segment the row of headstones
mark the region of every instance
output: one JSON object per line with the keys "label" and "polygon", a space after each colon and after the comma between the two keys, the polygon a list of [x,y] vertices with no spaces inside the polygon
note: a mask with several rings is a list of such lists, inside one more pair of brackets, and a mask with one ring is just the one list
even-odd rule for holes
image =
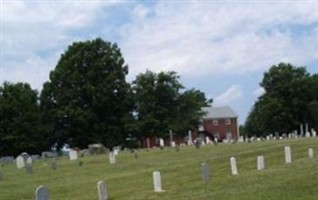
{"label": "row of headstones", "polygon": [[[285,152],[285,163],[287,164],[292,162],[292,158],[291,149],[289,146],[285,146],[284,150]],[[236,162],[236,158],[235,157],[231,157],[230,159],[231,171],[233,175],[237,175],[238,174],[238,170]],[[265,169],[265,161],[264,156],[258,156],[257,159],[257,168],[258,170],[262,170]],[[312,148],[309,148],[308,151],[308,156],[309,158],[313,158],[314,156],[314,152]]]}
{"label": "row of headstones", "polygon": [[[153,174],[153,183],[154,191],[157,192],[163,192],[161,179],[161,175],[159,171],[154,171]],[[97,184],[98,194],[99,200],[107,200],[108,198],[108,193],[106,189],[106,186],[104,181],[99,181]],[[43,186],[39,186],[36,190],[36,200],[48,200],[49,198],[48,190]],[[202,174],[202,179],[206,184],[209,180],[209,168],[207,164],[202,162],[201,166]],[[235,157],[231,157],[230,160],[231,169],[232,175],[236,175],[238,174],[238,170]],[[265,169],[265,161],[264,156],[258,156],[257,159],[257,170],[261,170]],[[292,161],[291,149],[288,145],[285,148],[285,162],[287,163],[291,163]],[[308,149],[308,154],[309,158],[313,158],[314,156],[314,152],[312,148]]]}
{"label": "row of headstones", "polygon": [[[49,194],[48,189],[44,186],[42,185],[36,188],[35,194],[36,200],[49,200]],[[100,181],[96,183],[98,184],[97,185],[98,195],[99,200],[106,200],[108,199],[108,195],[105,183],[104,181]]]}

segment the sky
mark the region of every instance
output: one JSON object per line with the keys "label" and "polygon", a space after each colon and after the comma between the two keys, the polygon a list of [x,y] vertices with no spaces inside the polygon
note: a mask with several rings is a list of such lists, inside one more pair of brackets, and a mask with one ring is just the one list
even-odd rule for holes
{"label": "sky", "polygon": [[297,66],[305,66],[310,74],[318,73],[318,0],[234,0],[230,1],[220,0],[173,0],[169,1],[125,0],[107,0],[102,1],[92,0],[83,1],[67,0],[0,0],[0,83],[7,81],[14,83],[19,82],[28,82],[32,88],[41,91],[43,83],[49,80],[49,72],[54,69],[60,57],[73,42],[91,40],[99,37],[107,41],[118,44],[129,68],[128,81],[134,80],[137,74],[144,73],[147,69],[155,72],[166,71],[176,71],[180,77],[180,82],[188,89],[195,88],[204,92],[206,96],[213,99],[213,106],[231,106],[239,116],[239,123],[243,124],[255,101],[264,91],[259,85],[265,72],[272,66],[284,61]]}

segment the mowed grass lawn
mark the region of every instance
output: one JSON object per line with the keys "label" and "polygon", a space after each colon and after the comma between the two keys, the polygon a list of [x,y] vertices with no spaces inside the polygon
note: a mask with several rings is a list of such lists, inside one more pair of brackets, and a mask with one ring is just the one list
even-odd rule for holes
{"label": "mowed grass lawn", "polygon": [[[318,138],[307,138],[305,139],[295,139],[247,143],[207,145],[198,149],[191,147],[181,147],[178,153],[174,148],[143,150],[137,151],[138,159],[131,152],[121,152],[117,157],[117,164],[109,164],[107,155],[88,156],[72,162],[66,157],[62,157],[57,160],[58,169],[54,171],[50,166],[51,160],[39,160],[34,162],[34,171],[32,175],[27,174],[24,170],[18,170],[14,164],[7,165],[0,167],[2,178],[0,182],[0,200],[35,200],[35,189],[40,185],[44,185],[48,188],[51,200],[98,200],[96,183],[100,180],[105,180],[109,194],[109,199],[114,200],[204,200],[212,199],[223,200],[318,200]],[[152,172],[157,170],[161,172],[162,184],[164,192],[156,194],[153,190]],[[206,184],[202,181],[201,166],[202,161],[209,164],[210,181]],[[235,176],[231,175],[229,158],[234,155],[237,160],[239,174]],[[266,169],[262,171],[256,171],[256,157],[264,154]],[[288,144],[291,148],[293,162],[285,165],[284,148]],[[314,159],[308,159],[308,148],[314,148]],[[81,159],[83,166],[78,166]]]}

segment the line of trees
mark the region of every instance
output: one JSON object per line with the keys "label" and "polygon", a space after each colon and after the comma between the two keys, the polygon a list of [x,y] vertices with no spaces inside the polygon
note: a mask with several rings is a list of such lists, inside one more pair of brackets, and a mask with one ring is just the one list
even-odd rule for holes
{"label": "line of trees", "polygon": [[91,143],[101,143],[110,148],[116,145],[127,145],[127,138],[140,140],[145,137],[154,136],[163,137],[171,130],[182,135],[187,130],[196,128],[202,115],[201,107],[211,105],[212,100],[206,98],[204,93],[195,89],[186,90],[180,82],[180,77],[174,71],[156,73],[149,71],[139,74],[131,84],[127,82],[128,67],[117,45],[98,38],[94,40],[73,43],[61,56],[54,70],[50,72],[49,82],[44,83],[43,88],[40,94],[26,83],[11,83],[5,82],[0,88],[0,155],[17,155],[24,151],[31,153],[38,153],[43,150],[50,149],[53,145],[60,148],[66,143],[73,147],[86,148]]}
{"label": "line of trees", "polygon": [[247,135],[266,136],[264,135],[273,134],[277,132],[280,134],[289,133],[295,130],[299,130],[300,124],[309,124],[310,127],[318,131],[318,74],[309,75],[305,67],[297,67],[287,63],[281,63],[271,67],[268,72],[265,72],[263,79],[259,85],[264,88],[265,93],[258,98],[248,116],[244,127],[241,127],[241,131]]}

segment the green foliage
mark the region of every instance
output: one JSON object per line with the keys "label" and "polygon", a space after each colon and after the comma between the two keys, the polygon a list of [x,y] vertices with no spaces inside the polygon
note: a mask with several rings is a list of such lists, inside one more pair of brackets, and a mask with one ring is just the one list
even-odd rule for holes
{"label": "green foliage", "polygon": [[40,124],[41,117],[39,108],[38,101],[37,91],[31,89],[30,85],[26,83],[18,83],[14,84],[6,82],[0,88],[0,155],[17,155],[25,151],[29,153],[34,153],[42,150],[46,145],[44,140],[45,136],[41,132],[41,122]]}
{"label": "green foliage", "polygon": [[125,78],[128,72],[128,68],[117,45],[106,42],[101,39],[96,39],[91,41],[73,43],[61,57],[56,67],[50,74],[50,81],[44,84],[43,90],[41,94],[41,107],[47,118],[48,126],[48,131],[53,130],[53,136],[49,139],[56,142],[60,145],[66,142],[74,146],[82,148],[86,148],[88,144],[99,142],[108,147],[120,144],[125,138],[125,120],[129,119],[129,114],[132,107],[132,103],[129,96],[130,92],[130,87]]}
{"label": "green foliage", "polygon": [[139,133],[138,137],[147,137],[151,136],[164,137],[170,129],[176,131],[187,130],[193,126],[197,126],[198,121],[203,114],[200,109],[213,101],[211,100],[207,100],[202,92],[194,89],[185,91],[181,94],[181,90],[185,87],[179,82],[179,76],[174,72],[161,72],[157,74],[150,71],[147,71],[146,73],[138,75],[132,85],[134,93],[136,105],[136,116]]}
{"label": "green foliage", "polygon": [[283,133],[290,132],[298,128],[300,123],[310,123],[310,127],[317,127],[317,114],[315,110],[315,105],[318,99],[317,97],[318,89],[317,75],[310,76],[304,67],[297,67],[284,63],[280,63],[279,65],[275,65],[270,68],[269,71],[264,74],[264,78],[260,84],[265,90],[265,92],[257,101],[248,117],[245,125],[248,132],[254,135],[264,135],[276,132]]}

